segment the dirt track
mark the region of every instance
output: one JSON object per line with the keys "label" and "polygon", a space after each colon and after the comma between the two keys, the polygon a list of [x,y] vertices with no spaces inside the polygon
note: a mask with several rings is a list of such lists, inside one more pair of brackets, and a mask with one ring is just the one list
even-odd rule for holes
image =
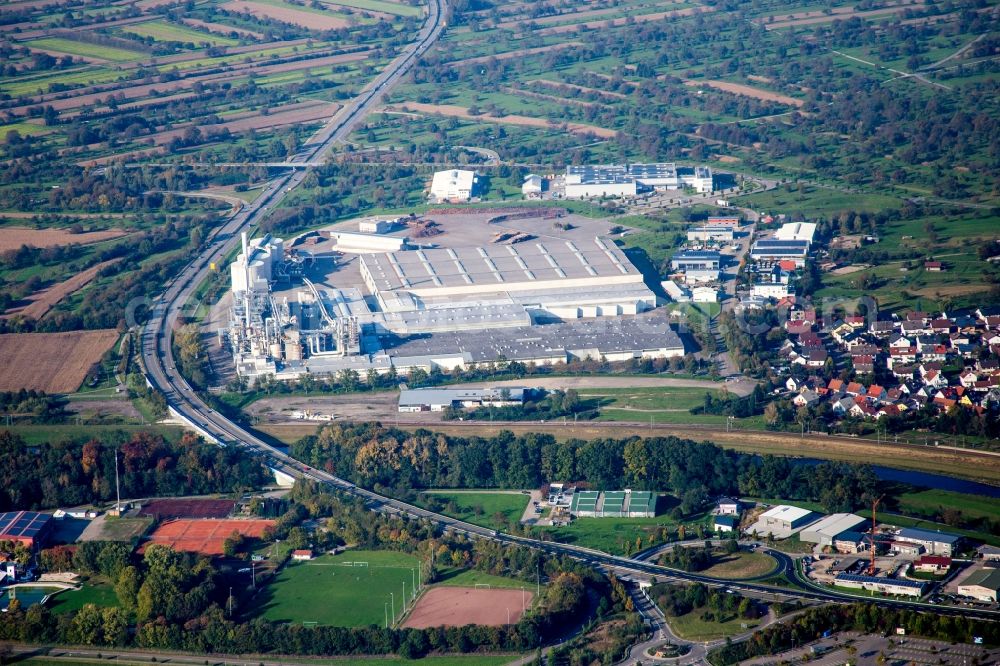
{"label": "dirt track", "polygon": [[821,24],[854,17],[863,18],[874,18],[902,12],[910,8],[918,8],[923,6],[924,2],[915,2],[913,3],[905,3],[898,6],[888,7],[863,11],[859,11],[852,7],[846,7],[834,8],[828,12],[822,11],[802,12],[791,14],[773,16],[758,20],[766,29],[770,30],[807,25]]}
{"label": "dirt track", "polygon": [[68,279],[32,294],[27,300],[31,301],[25,306],[12,308],[3,314],[0,318],[9,318],[17,316],[24,316],[36,320],[40,320],[54,307],[64,299],[84,287],[97,277],[100,270],[117,262],[121,258],[116,258],[96,265],[84,271],[79,272]]}
{"label": "dirt track", "polygon": [[484,114],[476,115],[472,114],[464,107],[452,105],[438,105],[413,102],[407,102],[397,105],[385,106],[387,110],[410,112],[417,112],[435,115],[440,115],[494,123],[534,127],[555,130],[564,127],[569,132],[579,135],[592,135],[604,138],[613,138],[618,134],[615,130],[579,123],[559,123],[545,119],[511,114],[497,117]]}
{"label": "dirt track", "polygon": [[[308,101],[279,107],[266,115],[255,113],[223,123],[212,125],[201,125],[202,134],[212,131],[218,131],[224,128],[233,133],[266,129],[302,123],[310,123],[330,118],[341,108],[339,104],[314,101]],[[187,131],[187,127],[157,133],[151,137],[157,145],[165,145],[175,137],[180,137]]]}
{"label": "dirt track", "polygon": [[533,32],[541,36],[571,32],[581,29],[591,30],[605,27],[609,25],[616,26],[626,25],[628,23],[641,23],[655,21],[670,18],[687,16],[714,11],[711,7],[691,7],[683,9],[640,15],[635,15],[607,20],[598,20],[574,24],[545,28]]}
{"label": "dirt track", "polygon": [[506,60],[539,53],[551,52],[573,47],[584,45],[580,42],[572,41],[548,46],[520,49],[492,55],[472,57],[464,59],[450,61],[449,64],[454,65],[460,65],[480,63],[492,60]]}
{"label": "dirt track", "polygon": [[325,16],[321,14],[282,7],[257,3],[244,0],[232,0],[219,7],[225,10],[240,13],[246,13],[254,16],[267,18],[314,30],[333,30],[347,27],[351,24],[346,19],[335,16]]}
{"label": "dirt track", "polygon": [[86,245],[124,236],[127,232],[120,230],[110,230],[87,232],[74,234],[65,229],[34,229],[22,227],[0,226],[0,252],[19,249],[23,244],[39,248],[45,248],[75,244]]}
{"label": "dirt track", "polygon": [[686,80],[685,85],[693,87],[706,86],[727,92],[766,101],[771,101],[792,106],[799,107],[804,105],[804,100],[794,98],[784,95],[746,85],[716,80]]}

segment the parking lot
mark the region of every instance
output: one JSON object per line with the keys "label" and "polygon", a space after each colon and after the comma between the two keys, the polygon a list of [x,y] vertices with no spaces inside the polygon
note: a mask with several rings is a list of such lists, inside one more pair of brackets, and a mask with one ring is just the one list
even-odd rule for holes
{"label": "parking lot", "polygon": [[971,644],[953,644],[943,641],[901,636],[862,635],[856,632],[843,632],[794,650],[741,662],[745,666],[767,666],[800,661],[806,656],[812,666],[841,666],[848,663],[857,666],[875,666],[880,664],[880,657],[884,655],[884,664],[891,666],[922,664],[937,666],[968,666],[973,663],[986,664],[1000,663],[1000,649]]}

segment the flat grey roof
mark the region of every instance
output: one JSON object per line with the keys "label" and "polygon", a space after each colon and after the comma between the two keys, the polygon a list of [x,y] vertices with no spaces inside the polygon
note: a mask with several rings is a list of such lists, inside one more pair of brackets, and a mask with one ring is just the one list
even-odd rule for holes
{"label": "flat grey roof", "polygon": [[511,360],[552,357],[573,353],[580,356],[590,355],[596,359],[603,353],[651,350],[664,348],[683,350],[683,341],[662,317],[639,315],[617,317],[613,319],[584,320],[505,329],[501,331],[487,330],[447,331],[431,334],[402,335],[388,334],[378,336],[378,343],[391,357],[429,357],[464,354],[477,362],[494,360],[501,355]]}
{"label": "flat grey roof", "polygon": [[638,277],[640,273],[612,241],[598,237],[588,242],[547,239],[508,245],[495,245],[480,247],[423,249],[360,256],[379,290],[408,290],[475,286],[495,287],[497,291],[504,291],[506,284],[538,282],[540,286],[545,282],[575,279],[599,279],[626,275]]}
{"label": "flat grey roof", "polygon": [[918,528],[908,528],[901,528],[898,534],[898,537],[934,542],[953,544],[957,542],[961,537],[957,535]]}

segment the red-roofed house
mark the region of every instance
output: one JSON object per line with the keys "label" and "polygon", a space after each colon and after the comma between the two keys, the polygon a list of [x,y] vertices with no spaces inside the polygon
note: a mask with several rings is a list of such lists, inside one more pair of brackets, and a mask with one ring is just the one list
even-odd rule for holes
{"label": "red-roofed house", "polygon": [[925,573],[939,574],[947,572],[950,568],[952,564],[952,558],[943,556],[924,555],[914,562],[914,570],[918,572]]}

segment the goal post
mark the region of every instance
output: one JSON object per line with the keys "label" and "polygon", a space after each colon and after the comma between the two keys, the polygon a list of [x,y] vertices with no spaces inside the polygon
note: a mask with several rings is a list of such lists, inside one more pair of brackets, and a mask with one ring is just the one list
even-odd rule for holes
{"label": "goal post", "polygon": [[491,589],[491,584],[483,583],[476,583],[475,586],[476,589]]}

